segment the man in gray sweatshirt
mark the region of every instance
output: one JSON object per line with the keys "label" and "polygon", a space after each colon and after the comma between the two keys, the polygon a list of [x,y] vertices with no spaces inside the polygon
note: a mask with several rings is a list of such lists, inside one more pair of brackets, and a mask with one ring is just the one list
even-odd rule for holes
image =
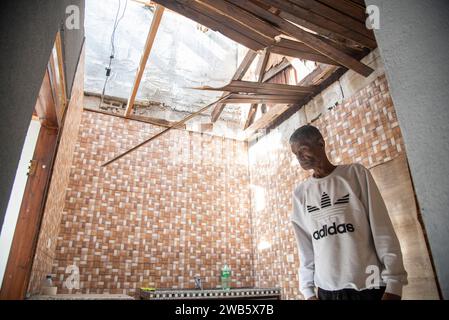
{"label": "man in gray sweatshirt", "polygon": [[338,300],[383,300],[401,299],[403,285],[407,285],[407,274],[404,268],[400,246],[382,197],[369,171],[360,164],[334,166],[326,156],[324,139],[317,128],[308,124],[296,130],[290,138],[291,149],[303,169],[313,171],[312,176],[297,186],[293,193],[293,213],[291,217],[298,245],[300,261],[299,275],[300,281],[300,290],[305,299]]}

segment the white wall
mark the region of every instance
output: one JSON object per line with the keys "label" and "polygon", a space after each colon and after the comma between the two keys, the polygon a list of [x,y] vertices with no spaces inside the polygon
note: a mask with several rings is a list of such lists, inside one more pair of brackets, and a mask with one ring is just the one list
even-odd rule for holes
{"label": "white wall", "polygon": [[378,5],[380,12],[380,27],[375,34],[384,63],[387,79],[404,140],[416,193],[430,245],[443,297],[449,300],[449,192],[449,115],[448,111],[449,97],[449,19],[449,2],[445,0],[424,1],[420,0],[366,0],[366,5]]}
{"label": "white wall", "polygon": [[10,199],[8,203],[3,226],[0,235],[0,283],[2,283],[4,274],[6,267],[13,238],[18,217],[27,180],[27,174],[29,161],[33,158],[34,151],[40,130],[40,122],[36,120],[32,120],[30,124],[22,151],[13,186]]}

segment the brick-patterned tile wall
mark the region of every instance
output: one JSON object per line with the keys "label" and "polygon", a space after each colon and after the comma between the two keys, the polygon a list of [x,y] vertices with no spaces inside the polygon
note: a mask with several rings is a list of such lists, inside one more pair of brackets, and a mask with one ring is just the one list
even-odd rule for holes
{"label": "brick-patterned tile wall", "polygon": [[65,201],[66,189],[68,185],[70,171],[82,112],[84,92],[84,52],[83,50],[75,79],[71,98],[67,108],[64,126],[55,162],[42,222],[32,269],[28,290],[30,294],[39,294],[41,282],[47,274],[51,274],[55,251],[58,233]]}
{"label": "brick-patterned tile wall", "polygon": [[[298,288],[299,284],[297,273],[299,262],[295,239],[289,218],[291,213],[291,197],[294,186],[308,177],[307,173],[302,170],[290,150],[287,139],[278,132],[274,131],[249,148],[249,162],[252,191],[253,233],[253,243],[255,250],[254,269],[256,286],[278,286],[282,288],[283,299],[297,299],[301,298]],[[369,168],[395,158],[404,152],[403,141],[385,76],[381,76],[366,87],[331,110],[325,113],[313,124],[319,128],[325,137],[330,159],[337,164],[359,162]]]}
{"label": "brick-patterned tile wall", "polygon": [[138,287],[175,288],[194,288],[194,275],[202,278],[204,288],[214,288],[220,285],[220,268],[227,262],[232,268],[232,287],[246,287],[254,285],[247,147],[247,143],[179,130],[172,130],[106,167],[100,167],[106,160],[162,130],[148,124],[90,112],[84,111],[73,161],[53,267],[53,272],[60,293],[70,292],[63,284],[69,275],[66,271],[67,266],[74,264],[80,269],[80,289],[71,293],[121,293],[136,295]]}

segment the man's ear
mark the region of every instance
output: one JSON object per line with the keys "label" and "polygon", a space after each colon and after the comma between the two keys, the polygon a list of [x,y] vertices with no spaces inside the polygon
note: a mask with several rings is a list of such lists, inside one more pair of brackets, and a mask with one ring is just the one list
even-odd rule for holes
{"label": "man's ear", "polygon": [[318,145],[323,148],[325,147],[325,142],[323,138],[319,138],[318,141]]}

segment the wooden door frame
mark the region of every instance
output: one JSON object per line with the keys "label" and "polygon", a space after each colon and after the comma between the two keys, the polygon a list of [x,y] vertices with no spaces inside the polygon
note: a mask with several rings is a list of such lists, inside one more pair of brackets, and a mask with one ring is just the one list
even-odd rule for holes
{"label": "wooden door frame", "polygon": [[31,273],[32,265],[37,244],[49,182],[51,177],[51,171],[54,161],[58,136],[58,129],[54,129],[41,126],[33,157],[35,164],[35,173],[28,178],[16,226],[0,293],[0,299],[15,300],[24,299],[25,297]]}
{"label": "wooden door frame", "polygon": [[[33,156],[33,169],[27,181],[21,205],[10,251],[0,292],[0,300],[20,300],[25,298],[31,275],[34,257],[36,250],[51,178],[65,115],[68,100],[66,96],[64,75],[65,71],[62,61],[62,49],[60,31],[56,37],[54,47],[57,51],[52,50],[36,104],[35,111],[41,123],[39,134]],[[58,110],[56,105],[58,100],[57,94],[62,94],[62,116],[58,117]],[[55,66],[59,68],[59,83],[53,78]],[[58,64],[53,63],[54,52],[56,52]]]}

